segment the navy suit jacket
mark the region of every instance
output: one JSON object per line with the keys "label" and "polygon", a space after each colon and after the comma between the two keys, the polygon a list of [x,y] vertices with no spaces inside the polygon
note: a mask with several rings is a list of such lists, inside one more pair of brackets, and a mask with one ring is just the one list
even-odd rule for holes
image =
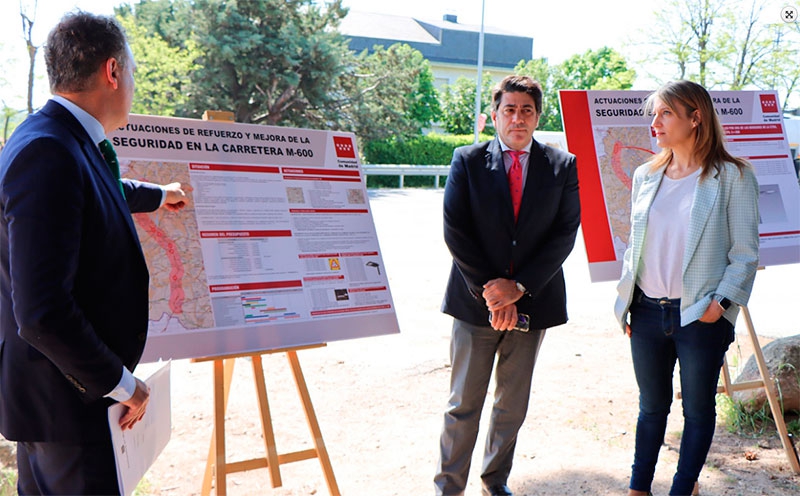
{"label": "navy suit jacket", "polygon": [[75,443],[108,439],[107,408],[112,401],[103,397],[119,383],[123,364],[132,371],[140,358],[147,336],[149,275],[130,212],[155,210],[161,202],[161,189],[153,184],[123,180],[127,204],[99,151],[79,122],[62,106],[52,101],[18,127],[0,154],[0,431],[8,440]]}
{"label": "navy suit jacket", "polygon": [[496,278],[508,278],[522,283],[529,292],[516,303],[519,312],[529,314],[531,318],[531,328],[542,329],[565,323],[567,319],[565,284],[561,265],[572,250],[580,220],[580,209],[576,163],[573,155],[533,140],[528,165],[527,176],[518,218],[516,224],[499,140],[495,139],[488,142],[457,148],[454,153],[444,195],[444,239],[453,257],[453,263],[441,311],[470,324],[487,326],[489,315],[482,293],[484,283]]}

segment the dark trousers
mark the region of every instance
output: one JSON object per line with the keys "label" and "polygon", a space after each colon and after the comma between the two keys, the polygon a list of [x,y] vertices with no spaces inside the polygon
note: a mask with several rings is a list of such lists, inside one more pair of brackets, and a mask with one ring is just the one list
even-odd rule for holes
{"label": "dark trousers", "polygon": [[32,442],[17,442],[18,482],[17,487],[19,495],[120,495],[118,484],[113,450],[110,441],[106,443],[85,445],[74,445],[58,443]]}
{"label": "dark trousers", "polygon": [[473,451],[477,439],[480,418],[495,360],[497,355],[495,395],[484,453],[482,480],[486,486],[505,484],[511,469],[518,432],[525,418],[528,406],[534,365],[546,330],[531,330],[527,333],[516,331],[495,331],[489,326],[476,326],[454,319],[451,344],[451,391],[440,441],[440,461],[434,480],[437,495],[461,495],[465,491]]}
{"label": "dark trousers", "polygon": [[680,326],[680,300],[668,300],[660,303],[637,294],[630,309],[631,336],[630,343],[635,374],[640,391],[635,453],[630,488],[641,491],[650,491],[660,447],[663,443],[673,394],[673,374],[676,361],[680,363],[680,378],[684,424],[677,469],[669,495],[690,495],[704,464],[713,439],[716,422],[715,400],[717,384],[724,356],[734,337],[733,325],[723,317],[711,324],[696,321],[684,327]]}

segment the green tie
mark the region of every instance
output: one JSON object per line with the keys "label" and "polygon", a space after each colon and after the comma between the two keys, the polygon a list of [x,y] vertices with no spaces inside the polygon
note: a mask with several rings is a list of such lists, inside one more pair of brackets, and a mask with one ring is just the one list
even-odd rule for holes
{"label": "green tie", "polygon": [[123,198],[125,198],[124,190],[120,179],[119,162],[115,151],[111,142],[107,139],[106,139],[99,143],[99,147],[104,159],[117,182]]}

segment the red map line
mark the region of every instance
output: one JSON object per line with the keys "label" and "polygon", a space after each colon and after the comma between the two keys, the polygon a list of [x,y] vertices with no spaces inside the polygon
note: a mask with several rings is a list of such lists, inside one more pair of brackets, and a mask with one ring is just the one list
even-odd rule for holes
{"label": "red map line", "polygon": [[173,314],[183,314],[182,306],[185,300],[185,293],[181,283],[185,273],[183,265],[174,242],[166,236],[165,232],[158,228],[149,215],[143,213],[135,214],[134,215],[140,227],[152,237],[156,242],[166,253],[169,260],[171,269],[169,276],[170,289],[169,306]]}
{"label": "red map line", "polygon": [[634,146],[625,146],[619,141],[614,143],[612,155],[612,170],[621,182],[625,185],[629,191],[632,187],[632,177],[624,171],[622,167],[622,149],[631,149],[643,151],[654,154],[652,150],[645,148]]}

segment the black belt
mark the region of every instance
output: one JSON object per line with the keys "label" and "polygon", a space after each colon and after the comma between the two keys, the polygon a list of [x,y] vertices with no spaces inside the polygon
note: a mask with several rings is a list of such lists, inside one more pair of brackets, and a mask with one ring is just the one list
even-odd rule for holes
{"label": "black belt", "polygon": [[638,302],[643,301],[650,303],[656,304],[661,306],[676,305],[680,305],[680,299],[671,299],[666,297],[656,298],[652,298],[645,295],[641,289],[636,285],[634,292],[634,300]]}

